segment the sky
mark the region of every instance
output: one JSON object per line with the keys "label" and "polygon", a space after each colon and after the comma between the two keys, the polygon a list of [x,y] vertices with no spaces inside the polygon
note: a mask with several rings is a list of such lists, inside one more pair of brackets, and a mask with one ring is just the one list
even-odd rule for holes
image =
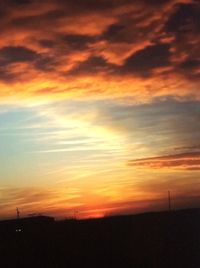
{"label": "sky", "polygon": [[99,217],[120,214],[128,214],[168,209],[167,192],[171,192],[173,209],[200,207],[200,23],[200,1],[190,0],[61,0],[8,0],[0,2],[0,219],[14,217],[18,206],[22,216],[33,214],[51,215],[57,218],[74,217],[78,218]]}

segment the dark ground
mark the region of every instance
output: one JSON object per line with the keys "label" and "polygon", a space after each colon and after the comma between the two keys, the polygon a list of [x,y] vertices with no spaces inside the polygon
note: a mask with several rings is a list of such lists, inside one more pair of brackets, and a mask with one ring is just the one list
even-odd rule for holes
{"label": "dark ground", "polygon": [[172,212],[166,212],[142,214],[133,216],[123,216],[84,221],[72,220],[58,222],[47,224],[35,224],[23,228],[23,232],[7,231],[4,224],[0,224],[0,268],[32,267],[37,268],[43,267],[47,268],[56,267],[115,267],[156,268],[174,267],[177,268],[200,268],[200,210],[197,209]]}

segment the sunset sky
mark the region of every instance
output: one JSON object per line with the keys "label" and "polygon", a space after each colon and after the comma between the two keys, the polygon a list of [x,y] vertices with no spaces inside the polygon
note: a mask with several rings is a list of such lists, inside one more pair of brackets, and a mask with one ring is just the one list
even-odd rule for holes
{"label": "sunset sky", "polygon": [[44,0],[9,0],[0,2],[0,218],[15,217],[15,208],[19,207],[22,217],[35,212],[60,218],[76,216],[80,218],[132,213],[167,209],[167,190],[171,191],[173,208],[200,207],[200,201],[200,2],[188,0]]}

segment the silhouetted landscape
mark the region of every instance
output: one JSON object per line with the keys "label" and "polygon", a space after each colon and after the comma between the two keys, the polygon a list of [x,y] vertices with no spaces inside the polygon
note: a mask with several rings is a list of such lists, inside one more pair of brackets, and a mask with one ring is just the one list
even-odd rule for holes
{"label": "silhouetted landscape", "polygon": [[143,214],[123,216],[116,216],[98,219],[54,221],[54,218],[42,216],[33,217],[0,222],[0,239],[1,267],[109,267],[163,267],[178,267],[196,268],[200,267],[200,209],[179,210],[179,211],[147,213]]}
{"label": "silhouetted landscape", "polygon": [[200,268],[200,0],[0,0],[0,268],[68,268],[72,267],[101,268]]}

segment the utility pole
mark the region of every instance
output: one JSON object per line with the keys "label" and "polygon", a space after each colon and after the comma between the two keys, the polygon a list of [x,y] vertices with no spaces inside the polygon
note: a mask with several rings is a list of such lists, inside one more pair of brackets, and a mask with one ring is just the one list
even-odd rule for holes
{"label": "utility pole", "polygon": [[18,208],[16,208],[17,218],[18,219],[20,219],[20,212]]}
{"label": "utility pole", "polygon": [[170,212],[171,210],[171,195],[169,190],[168,192],[168,206]]}

